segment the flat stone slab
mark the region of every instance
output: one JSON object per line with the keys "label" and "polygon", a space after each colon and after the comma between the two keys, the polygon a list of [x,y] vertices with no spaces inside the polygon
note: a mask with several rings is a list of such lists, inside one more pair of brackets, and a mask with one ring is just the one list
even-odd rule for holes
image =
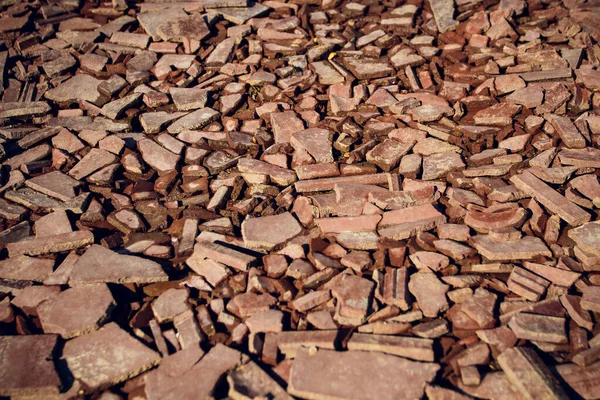
{"label": "flat stone slab", "polygon": [[40,175],[26,181],[25,180],[25,185],[37,191],[58,199],[64,201],[68,201],[76,197],[77,194],[76,190],[82,183],[59,171],[53,171],[46,174]]}
{"label": "flat stone slab", "polygon": [[560,384],[546,365],[533,349],[521,347],[514,347],[504,351],[498,358],[498,362],[509,380],[518,390],[523,395],[527,398],[536,399],[563,399],[565,400],[569,398],[562,388]]}
{"label": "flat stone slab", "polygon": [[320,349],[301,348],[297,353],[291,371],[288,392],[294,396],[309,399],[373,399],[373,388],[377,388],[377,395],[378,399],[401,400],[417,399],[423,396],[426,384],[432,381],[440,367],[436,364],[415,362],[402,358],[384,354],[356,351],[338,352]]}
{"label": "flat stone slab", "polygon": [[472,117],[476,125],[495,126],[505,126],[510,124],[514,116],[521,111],[522,107],[511,103],[500,103],[479,111]]}
{"label": "flat stone slab", "polygon": [[156,112],[148,112],[143,114],[138,118],[145,132],[149,134],[153,134],[158,133],[169,123],[187,114],[186,112],[179,112],[169,113],[162,111]]}
{"label": "flat stone slab", "polygon": [[124,97],[110,102],[104,105],[101,110],[103,115],[104,115],[108,118],[115,120],[114,119],[120,118],[125,110],[132,107],[136,105],[140,102],[142,95],[141,93],[133,93]]}
{"label": "flat stone slab", "polygon": [[592,222],[589,222],[569,231],[568,236],[583,250],[587,253],[600,257],[600,222],[596,221]]}
{"label": "flat stone slab", "polygon": [[500,261],[507,260],[530,259],[540,256],[552,257],[552,253],[547,247],[541,239],[531,236],[527,236],[515,241],[506,241],[500,242],[493,239],[488,235],[480,235],[472,237],[473,246],[479,251],[479,253],[489,260]]}
{"label": "flat stone slab", "polygon": [[27,213],[27,209],[16,204],[10,202],[0,198],[0,217],[7,220],[11,220],[18,221],[24,219]]}
{"label": "flat stone slab", "polygon": [[411,207],[393,211],[385,212],[378,226],[378,232],[381,236],[390,238],[396,240],[406,239],[420,232],[432,229],[439,224],[446,222],[446,216],[437,211],[431,204],[426,204],[419,206]]}
{"label": "flat stone slab", "polygon": [[449,286],[442,283],[433,272],[418,272],[417,273],[410,275],[408,287],[411,293],[415,296],[424,316],[434,318],[438,315],[439,312],[444,311],[448,309],[448,303],[446,296]]}
{"label": "flat stone slab", "polygon": [[179,155],[175,154],[161,146],[152,140],[148,139],[143,139],[137,143],[138,148],[142,156],[143,160],[153,168],[160,172],[164,172],[176,169],[176,167],[180,159]]}
{"label": "flat stone slab", "polygon": [[374,282],[358,276],[352,275],[347,275],[339,283],[332,288],[332,295],[337,299],[336,310],[334,318],[338,323],[345,325],[351,325],[358,326],[364,323],[367,316],[371,310],[372,300],[372,296],[374,289]]}
{"label": "flat stone slab", "polygon": [[12,305],[22,310],[26,315],[37,316],[37,307],[43,302],[58,295],[61,290],[59,286],[43,286],[37,285],[35,286],[27,286],[19,291],[11,302]]}
{"label": "flat stone slab", "polygon": [[0,103],[0,118],[23,117],[29,117],[37,115],[42,115],[47,113],[52,109],[48,103],[41,101],[37,101],[35,102],[20,102]]}
{"label": "flat stone slab", "polygon": [[248,7],[248,0],[203,0],[202,4],[204,7],[209,9],[214,8],[221,8],[242,7]]}
{"label": "flat stone slab", "polygon": [[429,3],[435,19],[436,24],[441,34],[447,31],[456,29],[459,23],[458,21],[454,20],[454,3],[450,1],[444,0],[430,0]]}
{"label": "flat stone slab", "polygon": [[160,264],[150,260],[135,256],[120,254],[99,245],[91,245],[75,264],[69,280],[70,285],[100,283],[143,283],[162,282],[168,280],[168,276],[164,271]]}
{"label": "flat stone slab", "polygon": [[108,151],[96,148],[92,148],[90,152],[85,156],[69,171],[69,175],[75,179],[80,180],[105,167],[116,162],[118,158]]}
{"label": "flat stone slab", "polygon": [[81,100],[89,102],[97,106],[103,106],[109,99],[98,91],[98,86],[102,81],[95,78],[89,75],[83,74],[77,74],[53,89],[48,90],[43,96],[49,100],[62,104],[76,103]]}
{"label": "flat stone slab", "polygon": [[270,250],[282,244],[296,236],[302,232],[302,227],[296,219],[288,212],[273,216],[269,216],[256,218],[248,218],[242,224],[242,234],[245,246],[249,248],[256,249]]}
{"label": "flat stone slab", "polygon": [[551,211],[556,214],[572,226],[578,226],[590,220],[591,216],[580,207],[573,203],[535,176],[529,172],[525,172],[522,174],[513,176],[510,180],[518,188],[537,200]]}
{"label": "flat stone slab", "polygon": [[184,130],[188,130],[200,129],[216,119],[220,114],[219,112],[208,107],[206,107],[190,113],[180,118],[168,127],[168,132],[172,134],[179,133]]}
{"label": "flat stone slab", "polygon": [[210,92],[208,89],[196,88],[186,88],[170,87],[169,92],[178,111],[188,111],[205,107],[208,100],[208,96]]}
{"label": "flat stone slab", "polygon": [[551,123],[563,142],[570,148],[582,149],[586,147],[586,140],[573,123],[569,117],[561,116],[554,114],[546,115],[546,120]]}
{"label": "flat stone slab", "polygon": [[67,213],[63,210],[59,210],[49,214],[48,214],[35,221],[34,228],[37,238],[50,237],[60,234],[72,232],[72,226]]}
{"label": "flat stone slab", "polygon": [[354,333],[347,344],[348,350],[374,351],[411,359],[421,361],[430,362],[434,362],[433,340],[420,338],[384,335]]}
{"label": "flat stone slab", "polygon": [[325,85],[332,85],[345,82],[344,76],[339,73],[329,62],[325,61],[318,61],[310,64],[312,68],[317,75],[320,84]]}
{"label": "flat stone slab", "polygon": [[8,244],[7,248],[11,257],[18,255],[28,255],[32,256],[60,252],[76,249],[85,246],[94,242],[94,236],[92,232],[88,231],[75,231],[47,237],[34,238]]}
{"label": "flat stone slab", "polygon": [[291,400],[293,399],[274,379],[255,363],[252,361],[244,365],[240,366],[228,374],[227,379],[229,386],[229,396],[232,398],[246,396],[248,393],[255,397],[271,398],[275,400]]}
{"label": "flat stone slab", "polygon": [[381,78],[394,74],[394,69],[385,61],[370,60],[366,58],[359,59],[357,58],[344,58],[343,61],[353,75],[360,80]]}
{"label": "flat stone slab", "polygon": [[222,344],[217,344],[204,356],[194,349],[185,349],[165,358],[157,369],[148,373],[146,383],[146,391],[149,400],[167,400],[175,398],[188,400],[210,398],[224,374],[240,365],[242,357],[241,353]]}
{"label": "flat stone slab", "polygon": [[93,285],[78,286],[66,290],[39,305],[37,310],[44,333],[58,333],[65,339],[86,334],[97,329],[109,316],[116,303],[107,285],[103,284],[91,284]]}
{"label": "flat stone slab", "polygon": [[538,341],[552,343],[568,343],[567,333],[565,327],[566,322],[565,318],[542,315],[523,313],[518,313],[509,321],[509,326],[518,339],[526,339],[532,341]]}
{"label": "flat stone slab", "polygon": [[10,281],[25,281],[42,282],[53,272],[54,260],[46,259],[41,259],[20,255],[22,256],[11,257],[0,262],[0,278]]}
{"label": "flat stone slab", "polygon": [[22,205],[37,213],[49,212],[59,210],[69,210],[77,214],[81,214],[85,205],[89,199],[89,193],[82,193],[76,197],[69,201],[65,202],[28,188],[23,188],[18,190],[7,192],[4,196],[11,201]]}
{"label": "flat stone slab", "polygon": [[172,321],[174,317],[187,311],[189,308],[187,301],[189,294],[186,289],[179,289],[171,288],[160,295],[152,304],[152,310],[158,322],[160,323]]}
{"label": "flat stone slab", "polygon": [[20,335],[18,336],[0,336],[0,396],[51,398],[58,395],[61,384],[61,380],[54,366],[53,355],[58,339],[58,335]]}
{"label": "flat stone slab", "polygon": [[589,366],[581,366],[571,363],[562,364],[556,366],[557,373],[566,383],[568,385],[584,399],[592,399],[596,397],[600,390],[600,362],[597,362]]}
{"label": "flat stone slab", "polygon": [[115,385],[139,374],[159,363],[161,359],[160,354],[152,350],[134,338],[114,323],[110,323],[100,330],[72,339],[65,344],[62,357],[66,362],[68,368],[75,378],[80,380],[82,384],[91,389],[97,389]]}
{"label": "flat stone slab", "polygon": [[169,19],[157,27],[156,32],[164,41],[179,42],[186,40],[202,40],[211,33],[207,26],[203,15],[199,14],[192,14],[184,17],[178,17]]}
{"label": "flat stone slab", "polygon": [[334,161],[331,149],[331,144],[333,135],[331,131],[324,129],[316,128],[312,128],[292,133],[290,140],[291,144],[296,148],[296,151],[305,150],[318,163],[330,163]]}
{"label": "flat stone slab", "polygon": [[241,271],[246,271],[248,267],[258,260],[255,256],[243,251],[217,243],[211,242],[201,241],[194,246],[194,253],[191,257],[208,258]]}
{"label": "flat stone slab", "polygon": [[259,17],[265,14],[270,8],[258,2],[253,2],[254,4],[249,7],[239,7],[217,8],[211,9],[207,7],[206,12],[212,12],[217,13],[222,15],[224,19],[238,25],[243,24],[250,19]]}
{"label": "flat stone slab", "polygon": [[297,180],[296,173],[292,170],[287,169],[276,165],[261,161],[247,158],[243,158],[238,161],[238,170],[243,173],[260,174],[267,175],[271,180],[274,183],[281,186],[287,186],[293,183]]}
{"label": "flat stone slab", "polygon": [[283,112],[274,112],[269,115],[274,137],[276,143],[283,143],[290,142],[293,134],[297,134],[303,130],[304,130],[304,124],[294,111],[285,111]]}
{"label": "flat stone slab", "polygon": [[141,13],[136,16],[141,26],[146,32],[147,34],[151,36],[154,41],[159,41],[163,39],[158,32],[158,28],[167,21],[178,18],[186,18],[188,14],[186,14],[182,7],[170,7],[156,11]]}

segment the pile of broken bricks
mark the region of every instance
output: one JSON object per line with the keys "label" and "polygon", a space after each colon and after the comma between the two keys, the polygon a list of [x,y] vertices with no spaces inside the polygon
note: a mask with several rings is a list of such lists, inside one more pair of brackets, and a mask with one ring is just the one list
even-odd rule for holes
{"label": "pile of broken bricks", "polygon": [[199,2],[39,0],[1,0],[0,9],[0,397],[19,399],[394,399],[599,399],[600,395],[600,4],[592,0],[204,0]]}

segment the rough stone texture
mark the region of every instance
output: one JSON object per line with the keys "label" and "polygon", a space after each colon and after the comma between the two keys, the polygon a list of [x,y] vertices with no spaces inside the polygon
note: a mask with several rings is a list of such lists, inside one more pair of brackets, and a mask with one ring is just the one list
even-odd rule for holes
{"label": "rough stone texture", "polygon": [[151,371],[148,375],[146,386],[146,391],[149,395],[149,399],[164,400],[174,397],[185,400],[189,400],[197,398],[206,398],[211,396],[222,376],[228,371],[233,369],[241,363],[241,354],[237,351],[218,343],[203,357],[200,349],[189,349],[178,352],[164,359],[158,369]]}
{"label": "rough stone texture", "polygon": [[454,5],[450,2],[442,0],[430,0],[429,3],[434,15],[435,21],[440,32],[443,33],[449,30],[453,30],[458,26],[458,22],[454,20],[453,16],[454,12]]}
{"label": "rough stone texture", "polygon": [[50,299],[45,301],[38,307],[37,311],[44,333],[59,333],[64,339],[88,333],[96,329],[110,317],[110,313],[116,304],[108,287],[104,284],[95,284],[71,288]]}
{"label": "rough stone texture", "polygon": [[444,311],[448,308],[448,303],[446,297],[446,293],[449,287],[441,282],[439,280],[433,273],[425,272],[418,272],[410,276],[409,284],[408,287],[411,293],[415,296],[421,310],[426,317],[435,318],[439,312]]}
{"label": "rough stone texture", "polygon": [[501,242],[493,240],[489,235],[479,235],[472,238],[473,245],[483,256],[489,260],[496,260],[500,261],[504,260],[527,259],[531,259],[541,255],[551,256],[551,252],[539,238],[527,236],[521,239],[514,241],[507,241]]}
{"label": "rough stone texture", "polygon": [[75,264],[69,280],[70,284],[86,284],[106,282],[120,283],[135,282],[158,282],[168,280],[168,276],[160,265],[153,261],[134,256],[119,254],[98,245],[91,245],[86,251],[78,260]]}
{"label": "rough stone texture", "polygon": [[567,399],[568,397],[561,388],[558,382],[549,369],[532,349],[522,348],[513,348],[505,350],[498,358],[498,361],[510,382],[517,387],[520,393],[529,398]]}
{"label": "rough stone texture", "polygon": [[187,300],[189,295],[187,289],[169,289],[160,295],[152,304],[152,310],[158,322],[161,323],[172,321],[176,316],[185,312],[188,310]]}
{"label": "rough stone texture", "polygon": [[76,190],[81,184],[80,182],[58,171],[53,171],[46,174],[40,175],[26,181],[25,184],[32,189],[56,198],[63,201],[68,201],[72,199],[77,195]]}
{"label": "rough stone texture", "polygon": [[348,343],[348,350],[375,351],[407,358],[420,361],[430,362],[434,362],[434,355],[432,346],[433,341],[429,339],[398,337],[383,335],[362,334],[354,333]]}
{"label": "rough stone texture", "polygon": [[229,385],[229,396],[233,398],[237,396],[260,397],[270,398],[276,400],[292,400],[292,397],[272,378],[254,362],[250,362],[241,366],[232,371],[227,378]]}
{"label": "rough stone texture", "polygon": [[583,250],[600,258],[600,222],[589,222],[569,231],[568,236]]}
{"label": "rough stone texture", "polygon": [[98,86],[101,82],[101,81],[89,75],[81,74],[77,74],[57,87],[46,92],[44,96],[49,100],[59,103],[73,103],[80,100],[87,101],[95,105],[100,106],[107,102],[108,99],[98,91]]}
{"label": "rough stone texture", "polygon": [[58,339],[58,335],[30,335],[26,336],[0,336],[0,395],[4,396],[50,398],[58,395],[61,385],[61,381],[54,365],[53,355]]}
{"label": "rough stone texture", "polygon": [[80,380],[83,384],[91,388],[100,388],[110,386],[131,378],[141,373],[159,363],[161,358],[159,354],[150,349],[123,330],[116,323],[110,323],[100,330],[78,337],[67,342],[63,350],[62,357],[75,378]]}
{"label": "rough stone texture", "polygon": [[341,353],[325,350],[317,350],[302,348],[297,354],[291,371],[288,391],[293,395],[305,398],[314,399],[336,398],[341,399],[369,399],[372,395],[371,387],[377,387],[382,399],[409,399],[420,398],[424,393],[425,385],[432,380],[439,368],[438,364],[428,363],[420,363],[393,356],[369,352],[350,351]]}
{"label": "rough stone texture", "polygon": [[589,221],[591,216],[581,208],[564,197],[530,173],[526,173],[520,175],[516,175],[511,178],[511,182],[521,190],[533,197],[554,213],[555,213],[572,226],[578,226]]}
{"label": "rough stone texture", "polygon": [[302,228],[296,219],[289,213],[283,213],[275,216],[271,216],[256,218],[252,218],[245,220],[242,224],[242,234],[244,241],[246,247],[256,249],[270,250],[282,244],[296,236],[302,232]]}
{"label": "rough stone texture", "polygon": [[20,255],[22,256],[12,257],[6,260],[0,261],[0,278],[10,281],[27,281],[42,282],[53,272],[54,260],[48,259],[42,259]]}
{"label": "rough stone texture", "polygon": [[138,148],[142,156],[143,160],[158,171],[163,172],[175,169],[181,157],[171,152],[149,139],[145,139],[138,142]]}
{"label": "rough stone texture", "polygon": [[75,231],[48,236],[28,239],[6,245],[11,256],[20,255],[29,255],[34,256],[44,254],[66,251],[79,248],[93,243],[94,239],[94,235],[88,231]]}
{"label": "rough stone texture", "polygon": [[[572,397],[597,398],[600,354],[600,222],[600,92],[600,17],[591,1],[536,2],[532,0],[377,2],[235,0],[110,2],[23,2],[8,0],[2,4],[0,76],[0,339],[31,338],[30,348],[42,332],[59,332],[55,353],[24,350],[0,372],[0,397],[23,398],[250,399],[341,398],[520,399]],[[313,367],[314,346],[331,368]],[[137,348],[148,357],[127,355]]]}

